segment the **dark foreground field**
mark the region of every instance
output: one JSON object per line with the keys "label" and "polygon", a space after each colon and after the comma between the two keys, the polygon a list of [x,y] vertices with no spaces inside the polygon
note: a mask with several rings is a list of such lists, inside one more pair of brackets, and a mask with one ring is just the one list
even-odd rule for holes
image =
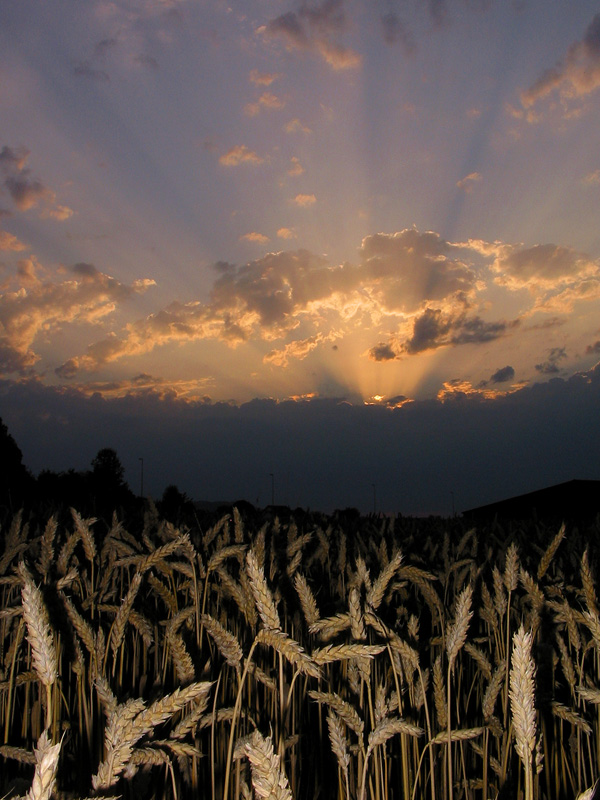
{"label": "dark foreground field", "polygon": [[459,520],[360,517],[356,514],[242,514],[236,510],[210,522],[167,523],[150,504],[142,524],[84,519],[77,512],[36,521],[19,515],[8,521],[0,537],[0,797],[131,798],[259,798],[409,800],[420,798],[588,798],[597,779],[600,750],[600,615],[596,590],[598,526],[533,522],[468,526]]}

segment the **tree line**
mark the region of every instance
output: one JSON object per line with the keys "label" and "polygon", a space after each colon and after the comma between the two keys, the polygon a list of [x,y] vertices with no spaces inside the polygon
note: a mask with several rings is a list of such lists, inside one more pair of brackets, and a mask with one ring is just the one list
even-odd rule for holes
{"label": "tree line", "polygon": [[[129,515],[143,512],[145,499],[133,493],[125,479],[124,468],[115,450],[109,447],[101,448],[91,462],[89,469],[80,471],[71,468],[60,472],[44,469],[35,478],[23,462],[22,451],[0,417],[0,461],[4,478],[0,483],[0,516],[5,520],[21,509],[41,513],[74,507],[82,514],[110,520],[114,511]],[[162,516],[173,521],[176,516],[192,511],[193,505],[188,497],[172,484],[165,488],[161,499],[157,503],[157,507]]]}

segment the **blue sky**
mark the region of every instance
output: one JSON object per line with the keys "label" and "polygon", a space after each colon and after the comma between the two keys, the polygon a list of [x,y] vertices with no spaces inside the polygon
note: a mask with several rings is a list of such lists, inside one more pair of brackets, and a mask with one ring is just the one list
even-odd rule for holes
{"label": "blue sky", "polygon": [[[407,420],[430,446],[418,412],[432,406],[444,418],[446,404],[461,401],[490,409],[490,440],[503,435],[492,414],[513,395],[516,405],[539,401],[539,430],[551,434],[538,391],[591,385],[600,350],[600,144],[600,16],[596,3],[475,0],[357,0],[212,2],[184,0],[57,1],[0,3],[0,411],[33,469],[89,464],[96,442],[74,435],[73,403],[86,412],[106,441],[120,438],[112,409],[133,402],[148,426],[137,444],[123,441],[133,466],[156,431],[155,408],[162,408],[166,428],[187,440],[178,421],[224,402],[233,408],[259,400],[266,437],[276,404],[295,403],[318,433],[323,432],[311,402],[350,403],[367,414],[380,406],[387,415],[390,441],[401,435]],[[76,443],[61,456],[44,451],[38,439],[59,435]],[[584,455],[568,477],[597,477],[595,461]],[[219,495],[261,494],[223,477]],[[152,490],[159,493],[174,468],[169,461],[155,476]],[[295,502],[309,504],[320,494],[307,485]],[[414,495],[410,511],[428,510],[425,495]],[[191,480],[184,490],[199,497],[204,486]],[[343,452],[349,433],[331,443]],[[390,488],[389,507],[402,502]],[[23,392],[32,400],[25,420]]]}

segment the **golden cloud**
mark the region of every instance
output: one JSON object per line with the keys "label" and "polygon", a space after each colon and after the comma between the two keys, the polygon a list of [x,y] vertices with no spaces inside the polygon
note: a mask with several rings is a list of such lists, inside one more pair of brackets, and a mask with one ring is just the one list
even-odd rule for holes
{"label": "golden cloud", "polygon": [[301,207],[308,207],[316,203],[316,196],[313,194],[297,194],[292,202]]}
{"label": "golden cloud", "polygon": [[251,150],[245,145],[238,145],[233,147],[219,158],[219,163],[225,166],[237,166],[244,163],[257,164],[263,163],[264,159]]}

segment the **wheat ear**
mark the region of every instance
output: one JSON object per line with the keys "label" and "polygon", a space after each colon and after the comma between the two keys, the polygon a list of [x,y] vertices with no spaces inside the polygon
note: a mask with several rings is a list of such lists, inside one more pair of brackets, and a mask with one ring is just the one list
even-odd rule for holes
{"label": "wheat ear", "polygon": [[246,556],[246,565],[251,588],[255,601],[256,606],[264,626],[269,629],[277,630],[281,630],[281,623],[273,598],[266,581],[262,567],[259,567],[256,557],[253,551],[249,550]]}
{"label": "wheat ear", "polygon": [[292,800],[292,796],[285,773],[280,765],[280,757],[274,753],[271,737],[264,738],[259,731],[255,731],[245,744],[245,751],[251,765],[253,787],[257,797],[267,800]]}
{"label": "wheat ear", "polygon": [[531,634],[521,625],[519,629],[513,636],[513,647],[511,663],[509,695],[516,739],[515,748],[525,768],[525,800],[533,800],[533,783],[532,756],[536,741],[536,728],[535,693],[534,681],[535,675],[535,665],[531,656],[532,640]]}
{"label": "wheat ear", "polygon": [[56,780],[56,775],[61,742],[53,746],[47,732],[43,731],[38,741],[35,753],[36,762],[34,778],[30,789],[27,795],[27,800],[50,800]]}

